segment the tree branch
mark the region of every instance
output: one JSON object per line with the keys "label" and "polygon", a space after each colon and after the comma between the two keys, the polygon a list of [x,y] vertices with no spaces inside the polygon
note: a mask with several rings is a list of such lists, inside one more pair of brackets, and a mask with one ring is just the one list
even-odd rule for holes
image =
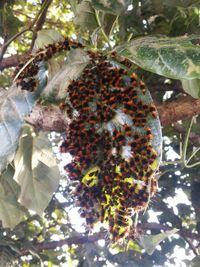
{"label": "tree branch", "polygon": [[[104,232],[100,232],[98,233],[94,233],[93,235],[87,236],[75,236],[67,238],[63,240],[57,241],[43,242],[37,243],[32,246],[36,252],[39,252],[43,250],[56,249],[54,248],[60,247],[64,245],[68,245],[69,246],[73,244],[77,245],[89,243],[92,243],[105,238],[105,234]],[[20,251],[20,255],[18,256],[23,256],[29,254],[29,248],[25,248]]]}
{"label": "tree branch", "polygon": [[196,115],[200,114],[200,100],[195,99],[190,96],[184,96],[174,100],[167,101],[162,104],[157,104],[157,108],[159,113],[160,119],[163,126],[167,126],[180,120],[185,120],[190,118]]}
{"label": "tree branch", "polygon": [[43,106],[39,104],[37,104],[34,108],[32,112],[29,117],[26,118],[26,121],[33,126],[38,129],[41,129],[45,131],[53,131],[61,132],[65,130],[67,125],[68,125],[68,120],[67,115],[60,110],[59,107],[55,106]]}
{"label": "tree branch", "polygon": [[[141,223],[140,225],[139,223],[137,227],[143,230],[162,230],[167,231],[172,230],[172,227],[166,226],[168,225],[163,225],[155,223]],[[200,234],[194,233],[187,229],[181,228],[183,229],[179,229],[177,233],[178,234],[182,237],[184,238],[185,237],[191,239],[200,241]]]}
{"label": "tree branch", "polygon": [[[41,30],[45,22],[46,17],[48,9],[52,2],[52,0],[47,0],[46,3],[45,7],[42,12],[36,24],[34,31],[32,40],[31,45],[31,49],[30,49],[31,51],[33,47],[37,36],[37,32]],[[46,1],[43,1],[43,5],[45,2]]]}
{"label": "tree branch", "polygon": [[[55,249],[64,245],[69,245],[69,246],[73,244],[78,245],[88,243],[92,243],[97,241],[101,239],[105,239],[105,232],[99,232],[89,236],[76,236],[67,238],[63,240],[46,242],[46,241],[38,243],[32,244],[31,243],[31,248],[35,248],[33,249],[37,252],[39,252],[43,250]],[[167,225],[163,225],[155,223],[141,223],[137,225],[137,229],[141,231],[148,230],[161,230],[168,231],[173,229]],[[200,235],[192,232],[190,230],[184,229],[179,229],[178,233],[181,237],[189,239],[198,240],[199,242],[200,238]],[[22,256],[27,255],[30,253],[28,247],[21,249],[19,257]]]}
{"label": "tree branch", "polygon": [[52,0],[45,0],[42,5],[42,6],[40,10],[32,22],[27,26],[22,29],[22,31],[17,33],[5,42],[4,43],[1,48],[0,55],[0,70],[1,68],[1,63],[4,55],[7,49],[11,42],[12,42],[25,32],[30,31],[34,32],[33,29],[34,26],[37,21],[40,20],[41,16],[42,16],[44,11],[46,11],[46,7],[49,6],[49,2],[51,3]]}
{"label": "tree branch", "polygon": [[18,54],[10,56],[6,58],[2,59],[2,61],[0,65],[0,71],[4,70],[6,68],[14,67],[18,65],[20,61],[24,61],[23,60],[26,56],[27,54],[26,53],[22,55],[18,55]]}
{"label": "tree branch", "polygon": [[[162,104],[157,104],[157,107],[162,125],[167,126],[180,120],[184,120],[190,118],[195,115],[200,114],[200,100],[197,100],[189,96],[185,96],[172,101],[168,101]],[[35,127],[47,131],[52,131],[52,130],[56,131],[61,132],[65,130],[68,123],[67,115],[60,111],[59,107],[53,106],[49,106],[47,107],[37,104],[34,108],[30,116],[26,118],[26,121]]]}

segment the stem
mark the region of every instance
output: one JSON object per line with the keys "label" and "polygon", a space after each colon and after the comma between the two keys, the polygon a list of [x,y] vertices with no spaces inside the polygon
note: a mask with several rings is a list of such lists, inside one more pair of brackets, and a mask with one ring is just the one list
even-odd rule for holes
{"label": "stem", "polygon": [[22,31],[18,33],[13,36],[8,40],[4,43],[1,49],[0,58],[0,64],[3,58],[4,53],[6,52],[7,48],[10,44],[13,41],[17,38],[24,33],[28,31],[32,31],[34,34],[34,30],[32,29],[35,24],[42,14],[43,12],[49,4],[49,1],[51,0],[46,0],[43,4],[40,10],[34,19],[29,26],[25,27]]}
{"label": "stem", "polygon": [[187,152],[188,143],[191,130],[193,122],[194,122],[194,116],[193,116],[190,123],[189,127],[187,131],[186,137],[183,145],[183,153],[182,157],[184,165],[187,166],[186,156]]}
{"label": "stem", "polygon": [[96,20],[98,25],[101,29],[102,34],[106,41],[110,49],[112,49],[112,46],[111,45],[108,37],[104,31],[100,21],[99,14],[100,13],[96,10],[95,9],[95,14]]}
{"label": "stem", "polygon": [[116,17],[112,25],[109,35],[109,40],[111,36],[112,35],[116,24],[118,20],[119,16],[116,16]]}
{"label": "stem", "polygon": [[197,153],[200,149],[200,147],[198,148],[193,152],[192,153],[190,157],[188,158],[187,163],[188,165],[188,163]]}
{"label": "stem", "polygon": [[200,161],[197,162],[190,165],[188,165],[186,164],[187,169],[188,168],[192,168],[197,166],[200,165]]}

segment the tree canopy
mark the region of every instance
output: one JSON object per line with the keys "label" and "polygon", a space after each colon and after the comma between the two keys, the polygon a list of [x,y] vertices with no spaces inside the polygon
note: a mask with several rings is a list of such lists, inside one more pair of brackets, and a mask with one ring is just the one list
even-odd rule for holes
{"label": "tree canopy", "polygon": [[[144,1],[120,0],[78,0],[74,1],[40,0],[2,0],[0,4],[0,142],[0,266],[133,266],[137,267],[164,266],[188,266],[197,267],[200,263],[199,249],[200,241],[199,195],[200,191],[200,81],[200,16],[199,1],[191,0],[150,0]],[[100,186],[97,177],[102,167],[100,160],[96,161],[102,147],[104,159],[107,152],[105,148],[109,143],[109,130],[114,140],[112,154],[117,154],[118,147],[125,160],[130,156],[128,145],[138,148],[139,143],[146,142],[147,146],[141,146],[138,154],[143,165],[141,176],[147,177],[149,187],[145,203],[136,198],[134,189],[132,199],[128,199],[134,172],[127,173],[123,187],[126,196],[121,196],[117,190],[120,182],[113,178],[117,184],[109,193],[109,187]],[[81,151],[86,154],[84,144],[90,136],[93,144],[94,132],[87,129],[80,131],[81,120],[76,124],[71,123],[72,118],[78,118],[85,115],[85,120],[92,124],[102,100],[107,108],[99,113],[103,123],[96,123],[93,130],[97,130],[94,149],[90,147],[88,159],[99,163],[93,166],[76,157],[86,174],[81,181],[84,191],[91,197],[86,200],[86,194],[77,200],[73,193],[78,194],[77,179],[80,174],[70,162],[72,158]],[[115,194],[136,208],[130,216],[120,211],[125,219],[119,223],[131,226],[126,234],[122,226],[119,230],[123,240],[110,239],[110,232],[103,222],[111,220],[115,213],[104,204],[114,205]],[[83,215],[81,200],[86,202],[85,207],[92,205],[91,200],[95,197],[104,208],[111,212],[106,215],[98,215],[102,224],[93,223],[93,219]],[[133,136],[138,143],[132,141],[130,131],[138,127],[145,129],[148,139]],[[113,122],[107,132],[102,129],[110,119],[107,114],[112,114],[113,110],[118,114],[118,122]],[[86,83],[91,85],[89,96],[96,100],[88,105],[83,90],[87,90]],[[116,177],[121,177],[123,167],[120,162],[114,170]],[[140,87],[129,95],[130,81]],[[129,121],[130,110],[137,117],[132,125]],[[105,190],[105,203],[98,196],[100,190]],[[149,170],[156,171],[156,178],[148,179]],[[138,103],[134,102],[134,93],[139,96],[138,89],[142,91]],[[125,126],[122,136],[118,130],[117,124]],[[110,157],[108,161],[103,160],[105,167],[111,168]],[[143,155],[150,155],[153,159],[150,164]],[[140,105],[140,111],[132,111],[135,104]],[[80,138],[84,147],[75,147]],[[109,185],[110,179],[104,172],[104,178]],[[103,89],[101,95],[98,91],[98,82]],[[142,204],[144,209],[140,212],[136,212]],[[92,167],[85,171],[84,164]],[[148,162],[150,168],[145,171],[145,166]],[[100,139],[102,132],[108,135]],[[74,178],[68,174],[74,170]],[[158,189],[154,196],[157,179]],[[107,86],[108,79],[113,88]],[[160,122],[162,127],[162,139],[160,131]],[[94,114],[87,113],[90,108]],[[123,86],[119,85],[123,79]],[[69,98],[72,104],[68,104]]]}

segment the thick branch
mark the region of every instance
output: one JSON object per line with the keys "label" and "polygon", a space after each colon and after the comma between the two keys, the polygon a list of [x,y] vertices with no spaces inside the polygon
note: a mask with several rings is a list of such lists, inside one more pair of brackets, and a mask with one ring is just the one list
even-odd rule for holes
{"label": "thick branch", "polygon": [[54,106],[44,106],[37,104],[34,108],[32,112],[29,117],[26,118],[26,121],[30,124],[34,126],[36,128],[41,129],[45,131],[50,131],[55,130],[53,131],[61,132],[65,130],[68,123],[67,116],[64,112],[63,114],[59,108],[60,107]]}
{"label": "thick branch", "polygon": [[14,67],[18,65],[20,61],[24,61],[23,60],[26,56],[26,54],[21,55],[15,54],[17,55],[13,55],[6,58],[2,59],[2,61],[0,65],[0,71],[1,71],[6,68]]}
{"label": "thick branch", "polygon": [[172,101],[166,101],[166,102],[162,104],[158,104],[157,107],[161,121],[161,122],[163,126],[167,126],[180,120],[185,120],[190,118],[196,115],[200,114],[200,100],[195,99],[190,96],[184,96]]}
{"label": "thick branch", "polygon": [[[34,250],[37,252],[39,252],[43,250],[55,249],[64,245],[69,245],[69,246],[73,244],[79,245],[81,244],[92,243],[104,238],[105,238],[105,233],[101,232],[97,233],[96,233],[90,236],[76,236],[67,238],[63,240],[58,241],[44,242],[34,244]],[[20,255],[18,256],[23,256],[28,254],[30,253],[28,248],[25,248],[20,251]]]}
{"label": "thick branch", "polygon": [[[41,30],[45,22],[48,9],[52,2],[52,0],[47,0],[46,6],[45,7],[42,13],[37,22],[35,27],[33,36],[31,46],[31,51],[33,47],[37,36],[37,32]],[[44,0],[43,3],[45,2]]]}
{"label": "thick branch", "polygon": [[[168,101],[162,104],[158,104],[157,107],[161,121],[162,125],[166,126],[176,122],[180,120],[184,120],[190,118],[195,115],[200,114],[200,100],[197,100],[189,96],[186,96],[172,101]],[[25,120],[29,123],[35,127],[47,131],[55,130],[56,131],[61,132],[65,130],[68,123],[66,114],[62,113],[59,108],[55,106],[45,107],[38,104],[34,107],[32,114]]]}

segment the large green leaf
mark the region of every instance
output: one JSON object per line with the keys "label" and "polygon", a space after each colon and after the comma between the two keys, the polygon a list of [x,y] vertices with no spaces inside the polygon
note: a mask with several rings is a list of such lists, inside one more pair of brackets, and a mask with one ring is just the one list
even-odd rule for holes
{"label": "large green leaf", "polygon": [[1,142],[0,153],[0,173],[6,168],[7,164],[13,160],[14,155],[17,145],[24,119],[25,116],[31,112],[35,99],[32,93],[27,92],[23,92],[18,88],[14,85],[7,91],[1,91],[0,94],[1,98],[0,99],[0,138]]}
{"label": "large green leaf", "polygon": [[72,80],[77,78],[82,72],[84,68],[85,68],[89,61],[89,57],[87,55],[84,51],[80,49],[70,51],[66,60],[60,64],[54,59],[50,61],[49,60],[48,69],[48,74],[49,81],[42,94],[45,98],[53,98],[54,100],[59,99],[65,97],[67,93],[67,89],[69,84]]}
{"label": "large green leaf", "polygon": [[99,27],[95,14],[95,11],[90,2],[90,1],[85,0],[78,4],[77,7],[77,11],[74,19],[74,23],[81,27],[85,30],[92,32],[97,28]]}
{"label": "large green leaf", "polygon": [[155,235],[141,235],[139,239],[139,242],[140,244],[145,250],[149,255],[152,255],[156,248],[156,246],[166,238],[173,234],[174,234],[179,230],[174,228],[174,229],[168,231]]}
{"label": "large green leaf", "polygon": [[91,2],[94,8],[100,10],[104,12],[111,13],[117,15],[119,15],[125,12],[132,1],[130,0],[91,0]]}
{"label": "large green leaf", "polygon": [[13,180],[14,170],[10,165],[7,170],[0,176],[0,220],[2,221],[3,227],[6,227],[13,228],[23,219],[24,215],[25,215],[24,210],[17,201],[18,197],[20,193],[20,186]]}
{"label": "large green leaf", "polygon": [[20,140],[19,145],[14,161],[15,165],[15,173],[14,178],[21,187],[21,192],[19,198],[22,205],[29,209],[33,210],[41,216],[44,210],[47,206],[59,184],[60,175],[56,160],[54,156],[51,148],[51,144],[48,138],[47,134],[41,132],[37,135],[33,132],[31,128],[25,127],[24,132]]}
{"label": "large green leaf", "polygon": [[130,42],[115,49],[120,53],[120,54],[130,59],[137,65],[144,69],[167,77],[177,79],[184,79],[189,80],[197,78],[200,78],[200,55],[199,36],[187,36],[170,38],[168,37],[154,37],[146,36],[148,37],[143,37],[133,40]]}

